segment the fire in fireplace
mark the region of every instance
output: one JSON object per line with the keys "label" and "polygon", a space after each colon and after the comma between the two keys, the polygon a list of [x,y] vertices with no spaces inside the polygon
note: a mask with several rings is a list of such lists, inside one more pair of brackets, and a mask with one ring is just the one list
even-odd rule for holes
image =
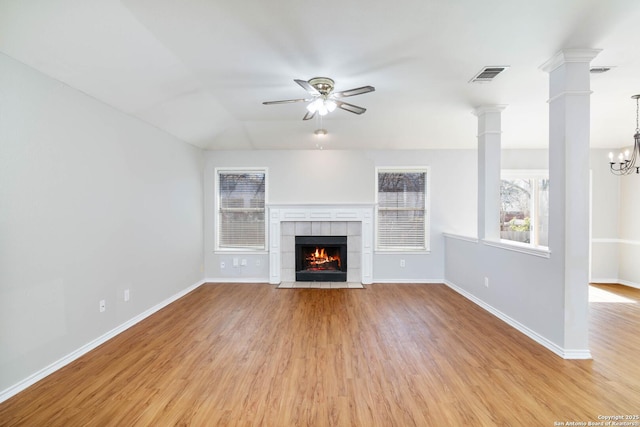
{"label": "fire in fireplace", "polygon": [[321,271],[325,270],[332,271],[340,271],[341,261],[338,248],[323,248],[316,247],[314,251],[311,247],[308,247],[303,250],[304,265],[302,269],[312,271]]}
{"label": "fire in fireplace", "polygon": [[295,243],[296,273],[296,281],[346,281],[347,263],[347,236],[295,236]]}

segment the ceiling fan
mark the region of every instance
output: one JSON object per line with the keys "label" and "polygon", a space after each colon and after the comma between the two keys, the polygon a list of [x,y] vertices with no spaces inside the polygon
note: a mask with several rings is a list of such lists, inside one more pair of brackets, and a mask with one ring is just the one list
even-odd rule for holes
{"label": "ceiling fan", "polygon": [[295,103],[298,102],[310,102],[307,106],[307,112],[302,120],[310,120],[317,114],[323,116],[335,110],[336,107],[359,115],[364,113],[367,109],[339,100],[342,98],[353,96],[375,91],[374,86],[366,86],[338,92],[333,92],[334,88],[334,82],[331,78],[323,77],[315,77],[307,81],[296,79],[293,80],[298,84],[312,96],[311,98],[304,98],[276,101],[267,101],[262,103],[265,105]]}

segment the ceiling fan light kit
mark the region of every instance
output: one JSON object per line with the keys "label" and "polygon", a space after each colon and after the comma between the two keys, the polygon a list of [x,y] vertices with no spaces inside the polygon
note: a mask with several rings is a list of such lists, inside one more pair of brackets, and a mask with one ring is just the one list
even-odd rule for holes
{"label": "ceiling fan light kit", "polygon": [[359,115],[365,112],[366,108],[351,104],[340,100],[342,98],[353,96],[375,91],[374,86],[365,86],[338,92],[334,92],[335,84],[333,79],[326,77],[315,77],[307,81],[298,79],[293,80],[312,96],[312,98],[304,98],[276,101],[267,101],[262,104],[269,105],[302,102],[309,102],[306,108],[308,110],[302,120],[309,120],[317,115],[324,116],[338,108]]}
{"label": "ceiling fan light kit", "polygon": [[307,110],[311,113],[317,113],[322,116],[334,111],[337,106],[336,102],[330,99],[326,99],[318,98],[306,106]]}

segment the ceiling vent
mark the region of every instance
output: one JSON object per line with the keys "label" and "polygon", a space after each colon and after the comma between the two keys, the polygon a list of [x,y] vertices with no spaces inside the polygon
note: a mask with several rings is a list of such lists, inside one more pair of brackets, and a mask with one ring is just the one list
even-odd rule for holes
{"label": "ceiling vent", "polygon": [[595,66],[590,68],[590,73],[595,74],[601,74],[610,71],[612,67],[606,66]]}
{"label": "ceiling vent", "polygon": [[489,66],[483,68],[480,72],[475,75],[469,82],[478,83],[486,83],[490,82],[499,74],[509,68],[509,66]]}

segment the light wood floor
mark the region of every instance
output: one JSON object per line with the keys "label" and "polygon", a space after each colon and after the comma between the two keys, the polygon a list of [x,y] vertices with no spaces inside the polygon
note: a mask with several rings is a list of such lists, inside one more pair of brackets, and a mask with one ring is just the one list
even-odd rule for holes
{"label": "light wood floor", "polygon": [[597,286],[601,299],[617,295],[628,302],[593,302],[591,334],[593,361],[565,361],[442,285],[383,284],[360,289],[282,289],[260,284],[214,284],[203,286],[100,347],[0,405],[0,425],[51,426],[162,426],[166,425],[365,426],[553,426],[555,422],[598,421],[598,416],[640,414],[640,291],[618,286]]}

